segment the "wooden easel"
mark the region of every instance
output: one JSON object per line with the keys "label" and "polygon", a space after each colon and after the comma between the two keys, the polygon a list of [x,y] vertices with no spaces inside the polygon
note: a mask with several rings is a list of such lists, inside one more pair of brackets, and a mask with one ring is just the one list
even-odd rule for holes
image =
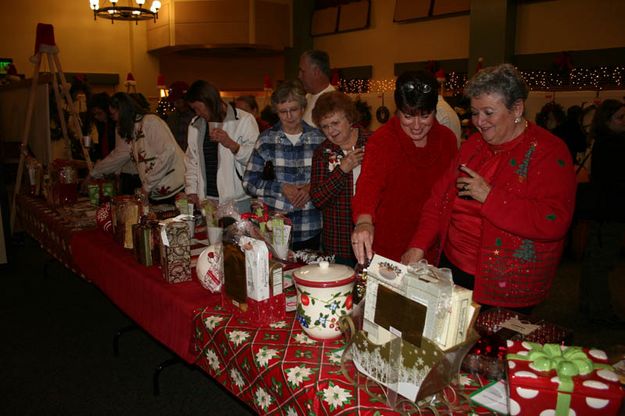
{"label": "wooden easel", "polygon": [[80,118],[69,92],[69,86],[66,81],[62,68],[54,38],[53,26],[40,23],[37,26],[37,35],[35,55],[31,59],[35,65],[27,107],[25,122],[21,143],[20,156],[14,193],[11,207],[10,220],[11,233],[13,233],[16,213],[16,198],[20,191],[25,162],[28,152],[28,141],[32,120],[40,71],[43,58],[46,56],[52,80],[52,87],[54,94],[63,136],[66,142],[71,143],[63,111],[63,97],[70,113],[69,126],[80,142],[84,158],[90,173],[93,165],[87,149],[82,141],[82,128]]}

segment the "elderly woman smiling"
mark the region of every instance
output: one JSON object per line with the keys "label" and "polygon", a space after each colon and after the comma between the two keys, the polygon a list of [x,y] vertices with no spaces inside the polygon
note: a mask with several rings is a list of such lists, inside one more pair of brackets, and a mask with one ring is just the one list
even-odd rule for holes
{"label": "elderly woman smiling", "polygon": [[356,261],[350,243],[352,229],[351,202],[361,170],[361,164],[364,154],[364,146],[370,133],[354,126],[358,119],[358,113],[354,103],[346,94],[336,91],[323,93],[317,101],[312,113],[313,120],[327,138],[315,151],[312,163],[311,186],[311,199],[315,206],[321,210],[323,215],[322,246],[324,252],[335,255],[335,262],[354,266]]}
{"label": "elderly woman smiling", "polygon": [[570,154],[564,142],[543,129],[529,122],[523,117],[528,88],[518,72],[512,65],[504,64],[484,69],[476,74],[466,86],[465,93],[471,100],[472,120],[478,131],[463,144],[455,162],[436,185],[423,211],[419,225],[408,250],[401,258],[404,263],[417,262],[433,247],[436,251],[427,257],[441,266],[452,268],[455,283],[474,290],[473,299],[481,304],[514,308],[526,311],[546,298],[555,274],[573,212],[576,181]]}

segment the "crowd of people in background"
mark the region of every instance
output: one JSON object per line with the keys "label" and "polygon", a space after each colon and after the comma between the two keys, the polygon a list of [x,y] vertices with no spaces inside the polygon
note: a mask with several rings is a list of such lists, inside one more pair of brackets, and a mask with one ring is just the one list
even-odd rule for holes
{"label": "crowd of people in background", "polygon": [[576,183],[592,183],[594,203],[587,218],[593,222],[588,237],[582,284],[582,306],[600,324],[623,325],[604,298],[609,298],[607,277],[623,242],[625,180],[616,159],[625,145],[625,107],[622,101],[607,100],[598,106],[572,106],[566,111],[554,101],[545,105],[532,123],[526,115],[527,86],[514,66],[507,64],[481,69],[464,89],[475,133],[464,139],[459,116],[440,94],[440,85],[433,75],[424,71],[408,71],[398,76],[394,93],[396,113],[373,133],[362,126],[357,102],[331,85],[330,59],[324,51],[311,50],[300,55],[298,79],[281,82],[272,93],[270,105],[261,112],[254,96],[244,95],[226,103],[217,87],[204,80],[172,83],[167,100],[174,108],[165,116],[166,122],[150,113],[141,94],[87,94],[85,124],[93,137],[92,156],[97,161],[91,177],[114,173],[122,175],[122,192],[132,193],[134,187],[155,202],[168,202],[181,191],[197,206],[205,198],[220,203],[233,200],[241,212],[249,210],[251,197],[261,199],[270,209],[285,214],[293,223],[292,248],[321,250],[345,265],[367,264],[375,253],[410,265],[422,259],[452,269],[455,283],[474,290],[474,299],[486,307],[502,306],[528,312],[548,295],[575,212]]}

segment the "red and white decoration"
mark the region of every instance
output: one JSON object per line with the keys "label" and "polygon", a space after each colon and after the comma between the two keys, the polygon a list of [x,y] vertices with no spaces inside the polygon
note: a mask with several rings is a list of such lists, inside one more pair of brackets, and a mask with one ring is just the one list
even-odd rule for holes
{"label": "red and white decoration", "polygon": [[[573,391],[569,393],[558,392],[558,388],[561,382],[555,370],[543,372],[533,368],[531,360],[507,359],[507,365],[509,392],[509,413],[514,416],[519,415],[528,416],[535,415],[546,416],[559,414],[555,411],[559,395],[570,394],[570,405],[568,411],[568,416],[598,416],[617,415],[623,398],[624,392],[618,381],[616,373],[607,366],[607,356],[604,351],[595,349],[582,349],[596,367],[589,374],[572,377]],[[532,347],[529,342],[508,341],[508,353],[523,356],[528,356]],[[563,349],[569,348],[564,345]]]}

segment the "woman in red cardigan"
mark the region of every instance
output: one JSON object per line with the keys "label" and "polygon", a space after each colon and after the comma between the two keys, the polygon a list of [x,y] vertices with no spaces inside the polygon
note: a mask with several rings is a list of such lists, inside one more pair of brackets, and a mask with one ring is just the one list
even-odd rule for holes
{"label": "woman in red cardigan", "polygon": [[352,236],[352,247],[360,265],[372,258],[374,252],[397,261],[405,251],[416,228],[423,204],[427,199],[433,184],[447,168],[457,152],[456,137],[450,130],[436,121],[435,110],[438,98],[438,83],[431,74],[421,71],[409,71],[398,76],[394,95],[397,114],[371,136],[366,145],[361,174],[356,185],[356,193],[352,201],[352,215],[355,226]]}
{"label": "woman in red cardigan", "polygon": [[528,90],[518,71],[510,63],[480,70],[467,85],[464,92],[471,100],[472,120],[478,131],[463,144],[456,160],[434,187],[432,195],[425,205],[417,231],[401,261],[407,265],[425,257],[441,267],[451,267],[455,283],[474,290],[473,299],[481,304],[528,310],[547,297],[562,253],[565,237],[573,214],[576,180],[570,154],[564,142],[543,129],[527,121],[523,117]]}

